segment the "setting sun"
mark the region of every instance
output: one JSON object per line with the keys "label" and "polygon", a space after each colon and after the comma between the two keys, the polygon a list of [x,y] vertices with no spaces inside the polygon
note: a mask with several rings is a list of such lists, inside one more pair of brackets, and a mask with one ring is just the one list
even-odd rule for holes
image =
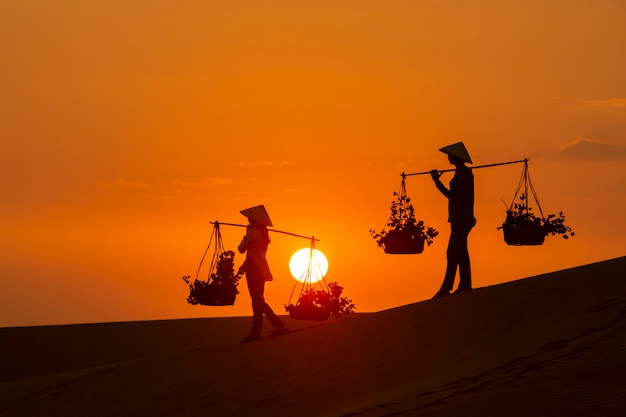
{"label": "setting sun", "polygon": [[315,283],[324,278],[328,270],[328,263],[327,259],[323,253],[317,249],[305,248],[297,251],[290,259],[289,268],[292,275],[295,279],[301,282],[311,283]]}

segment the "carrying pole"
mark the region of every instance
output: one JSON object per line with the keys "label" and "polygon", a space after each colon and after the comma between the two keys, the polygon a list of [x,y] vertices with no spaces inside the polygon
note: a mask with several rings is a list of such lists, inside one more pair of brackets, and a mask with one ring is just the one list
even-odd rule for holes
{"label": "carrying pole", "polygon": [[[314,237],[310,237],[292,233],[268,228],[268,231],[278,233],[284,234],[292,236],[306,239],[314,241],[318,241],[320,240]],[[225,223],[216,221],[214,222],[210,222],[210,223],[215,225],[215,224],[232,226],[241,227],[247,227],[247,225],[241,224]]]}
{"label": "carrying pole", "polygon": [[[467,168],[474,169],[484,168],[504,165],[519,163],[527,163],[529,159],[525,157],[525,159],[513,161],[497,163],[469,167]],[[403,173],[401,174],[403,177],[421,175],[430,174],[430,171],[423,171],[425,172],[409,173]],[[447,169],[445,170],[437,170],[438,173],[453,172],[457,169]]]}

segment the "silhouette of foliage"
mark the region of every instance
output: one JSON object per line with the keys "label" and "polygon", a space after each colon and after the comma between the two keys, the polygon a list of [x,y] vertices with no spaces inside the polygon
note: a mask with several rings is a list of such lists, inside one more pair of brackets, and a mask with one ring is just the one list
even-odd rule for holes
{"label": "silhouette of foliage", "polygon": [[553,235],[561,235],[565,240],[575,235],[574,231],[568,226],[564,224],[566,218],[561,210],[558,215],[552,214],[545,217],[537,217],[528,204],[528,198],[523,192],[520,196],[520,201],[513,204],[510,210],[507,210],[505,222],[497,228],[499,230],[508,227],[526,227],[524,226],[539,228],[544,236]]}
{"label": "silhouette of foliage", "polygon": [[343,289],[337,282],[330,282],[328,285],[328,291],[321,289],[310,288],[302,293],[295,305],[292,304],[285,306],[286,311],[293,315],[300,316],[306,316],[314,319],[325,320],[330,314],[338,318],[344,315],[349,315],[353,313],[356,307],[352,300],[341,296]]}
{"label": "silhouette of foliage", "polygon": [[422,251],[424,241],[429,247],[433,242],[434,238],[438,235],[438,231],[431,227],[427,227],[422,220],[417,220],[415,216],[415,211],[410,198],[405,194],[394,192],[396,199],[392,201],[390,209],[391,214],[389,219],[382,231],[378,232],[371,228],[370,233],[380,247],[384,247],[389,244],[391,240],[402,241],[408,244],[413,241],[413,243],[421,244],[421,249],[418,253]]}
{"label": "silhouette of foliage", "polygon": [[188,303],[194,305],[198,304],[215,306],[224,305],[233,305],[236,296],[239,292],[237,288],[241,275],[234,272],[234,259],[235,253],[232,251],[225,251],[219,255],[216,265],[215,271],[211,273],[206,281],[195,279],[193,283],[191,281],[191,276],[184,276],[183,280],[188,284],[190,293],[187,299]]}

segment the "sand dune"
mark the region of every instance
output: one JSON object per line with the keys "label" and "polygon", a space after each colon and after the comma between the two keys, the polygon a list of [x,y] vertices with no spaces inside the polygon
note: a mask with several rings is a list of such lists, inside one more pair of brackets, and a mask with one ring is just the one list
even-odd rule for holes
{"label": "sand dune", "polygon": [[0,329],[0,416],[330,416],[339,417],[400,416],[623,416],[626,409],[626,257],[615,259],[370,314],[364,314],[308,328],[313,323],[288,320],[293,333],[248,344],[237,343],[248,329],[250,318],[209,319]]}

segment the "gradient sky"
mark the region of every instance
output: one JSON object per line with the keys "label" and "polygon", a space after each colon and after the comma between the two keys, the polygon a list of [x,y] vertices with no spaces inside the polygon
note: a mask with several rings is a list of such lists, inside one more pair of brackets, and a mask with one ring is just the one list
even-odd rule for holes
{"label": "gradient sky", "polygon": [[[446,202],[427,176],[410,177],[406,185],[418,217],[441,233],[421,255],[386,256],[368,233],[383,226],[402,173],[451,168],[437,148],[463,140],[476,165],[530,158],[530,174],[545,214],[563,212],[577,236],[568,240],[549,236],[541,247],[508,247],[496,226],[500,226],[522,170],[521,164],[475,170],[477,226],[469,237],[475,288],[626,255],[626,3],[620,0],[442,1],[175,1],[155,0],[37,1],[5,0],[0,3],[0,173],[0,326],[8,326],[248,315],[252,313],[244,282],[234,308],[189,306],[182,275],[194,275],[212,232],[211,221],[246,223],[238,210],[265,203],[276,229],[315,236],[330,265],[327,281],[339,281],[360,312],[380,310],[431,298],[442,282],[448,233]],[[268,257],[276,280],[266,286],[266,300],[281,314],[295,282],[288,272],[290,254],[309,244],[306,240],[274,234]],[[236,249],[244,229],[223,226],[226,248]]]}

